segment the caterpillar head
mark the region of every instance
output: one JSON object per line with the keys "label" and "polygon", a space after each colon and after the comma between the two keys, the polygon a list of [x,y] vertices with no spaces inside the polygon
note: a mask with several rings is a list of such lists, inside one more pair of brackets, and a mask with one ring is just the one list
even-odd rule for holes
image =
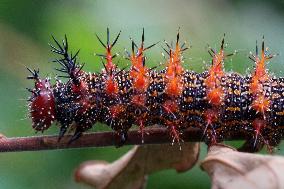
{"label": "caterpillar head", "polygon": [[27,68],[32,75],[28,76],[27,79],[33,79],[35,82],[35,86],[33,89],[29,89],[27,90],[31,92],[31,96],[29,100],[30,117],[32,118],[32,127],[37,131],[43,131],[49,128],[55,119],[55,101],[52,89],[50,82],[48,78],[44,79],[40,79],[39,74],[39,70],[32,70],[28,68]]}

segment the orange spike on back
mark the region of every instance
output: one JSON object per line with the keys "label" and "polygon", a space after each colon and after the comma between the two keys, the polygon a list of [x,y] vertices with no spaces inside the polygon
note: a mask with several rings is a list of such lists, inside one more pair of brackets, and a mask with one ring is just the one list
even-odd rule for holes
{"label": "orange spike on back", "polygon": [[182,66],[182,52],[189,48],[185,47],[184,49],[184,43],[181,47],[179,44],[179,32],[178,30],[176,44],[174,49],[166,42],[165,42],[169,49],[169,58],[167,62],[167,66],[165,75],[166,81],[166,92],[168,95],[177,96],[181,94],[183,86],[182,79],[181,77],[184,71],[183,67]]}
{"label": "orange spike on back", "polygon": [[252,102],[252,107],[256,112],[260,112],[264,117],[265,120],[265,112],[270,110],[269,109],[270,103],[270,99],[264,95],[266,92],[264,88],[264,83],[269,81],[270,77],[266,69],[266,64],[267,60],[268,60],[275,56],[275,55],[266,54],[264,44],[264,37],[263,37],[261,53],[260,57],[258,54],[258,47],[256,42],[256,55],[251,55],[249,58],[255,62],[255,70],[252,76],[250,86],[250,90],[254,99],[253,104]]}
{"label": "orange spike on back", "polygon": [[[145,48],[144,47],[144,42],[145,38],[144,31],[144,27],[143,29],[141,43],[140,47],[138,47],[132,39],[132,52],[129,58],[131,62],[132,65],[130,71],[130,77],[133,81],[133,86],[135,90],[140,91],[145,91],[148,86],[149,80],[148,75],[149,69],[145,66],[145,62],[144,51],[152,47],[158,43],[155,43]],[[136,54],[135,51],[135,46],[137,49]]]}
{"label": "orange spike on back", "polygon": [[110,37],[109,28],[107,28],[107,42],[105,45],[99,37],[100,36],[96,35],[97,38],[102,45],[106,50],[106,51],[105,55],[98,55],[103,57],[105,58],[107,63],[106,62],[105,68],[106,70],[104,71],[109,72],[114,71],[116,69],[116,65],[113,62],[113,58],[117,55],[112,55],[111,48],[112,50],[112,48],[116,43],[121,33],[121,31],[119,32],[114,41],[110,44]]}
{"label": "orange spike on back", "polygon": [[106,80],[105,89],[106,94],[111,95],[117,94],[118,92],[118,86],[116,82],[112,77],[110,77]]}
{"label": "orange spike on back", "polygon": [[132,78],[136,78],[136,77],[140,71],[144,71],[143,72],[147,71],[147,69],[144,63],[145,63],[144,51],[143,46],[144,41],[141,42],[141,46],[137,51],[137,53],[135,53],[135,44],[133,40],[132,42],[132,53],[130,59],[132,66],[131,65],[130,75]]}
{"label": "orange spike on back", "polygon": [[179,38],[180,34],[178,29],[176,44],[174,49],[166,42],[165,42],[169,49],[169,58],[167,64],[166,77],[171,78],[171,77],[175,77],[175,75],[181,75],[184,71],[183,67],[182,66],[182,55],[183,51],[187,50],[189,48],[187,47],[184,48],[185,42],[181,47],[179,44]]}
{"label": "orange spike on back", "polygon": [[133,81],[133,86],[135,90],[140,91],[145,91],[147,89],[149,82],[149,76],[147,74],[148,70],[144,69],[141,69],[139,73],[138,71],[136,77]]}
{"label": "orange spike on back", "polygon": [[270,77],[266,69],[266,62],[270,59],[276,55],[269,55],[271,54],[266,55],[264,44],[264,36],[263,38],[261,54],[259,57],[258,52],[258,48],[256,43],[256,55],[251,55],[249,58],[255,62],[255,69],[254,73],[252,77],[252,81],[250,87],[252,93],[256,93],[261,90],[262,90],[261,83],[268,81]]}
{"label": "orange spike on back", "polygon": [[[221,43],[221,47],[219,52],[218,53],[214,50],[211,48],[210,47],[209,53],[212,57],[212,63],[211,67],[209,71],[211,75],[214,75],[218,77],[223,76],[224,74],[223,68],[224,60],[226,56],[224,53],[224,38],[223,38]],[[225,35],[224,36],[225,38]]]}
{"label": "orange spike on back", "polygon": [[211,47],[208,52],[212,57],[212,64],[209,70],[208,77],[205,79],[205,83],[208,91],[207,92],[207,98],[210,104],[218,106],[221,105],[223,101],[224,92],[221,85],[221,79],[224,75],[223,64],[224,66],[224,60],[226,57],[232,55],[225,55],[224,48],[224,41],[225,33],[224,36],[222,40],[220,50],[218,53],[214,50]]}
{"label": "orange spike on back", "polygon": [[112,55],[112,53],[111,51],[113,47],[116,43],[121,33],[121,31],[120,30],[116,37],[112,43],[110,43],[110,35],[109,28],[107,28],[107,41],[105,45],[97,34],[96,36],[97,38],[102,45],[106,50],[106,51],[105,55],[98,55],[105,58],[106,60],[106,64],[103,63],[104,69],[103,71],[107,74],[107,77],[105,81],[105,86],[104,90],[106,94],[111,95],[117,94],[118,92],[118,85],[114,78],[116,70],[116,66],[113,62],[113,58],[117,55]]}
{"label": "orange spike on back", "polygon": [[179,76],[175,76],[175,77],[169,80],[168,81],[166,87],[166,94],[173,96],[179,96],[182,92],[182,88],[183,86],[181,78]]}

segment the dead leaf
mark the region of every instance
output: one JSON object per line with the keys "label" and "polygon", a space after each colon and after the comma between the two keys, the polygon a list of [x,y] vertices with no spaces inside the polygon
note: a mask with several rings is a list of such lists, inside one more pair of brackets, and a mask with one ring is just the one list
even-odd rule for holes
{"label": "dead leaf", "polygon": [[212,182],[212,189],[226,189],[228,188],[233,189],[269,189],[280,189],[284,188],[284,158],[279,156],[254,154],[250,153],[239,152],[232,148],[222,145],[216,145],[209,148],[208,154],[204,161],[201,164],[201,168],[207,172],[211,178]]}
{"label": "dead leaf", "polygon": [[199,143],[184,143],[182,146],[182,150],[180,150],[180,146],[176,145],[172,146],[168,144],[150,145],[135,146],[127,153],[119,159],[112,163],[110,163],[99,161],[92,161],[86,162],[80,165],[75,172],[75,180],[95,187],[98,189],[112,189],[116,188],[127,189],[139,189],[145,187],[147,175],[154,172],[165,169],[175,169],[179,172],[187,171],[195,165],[198,159],[199,153]]}

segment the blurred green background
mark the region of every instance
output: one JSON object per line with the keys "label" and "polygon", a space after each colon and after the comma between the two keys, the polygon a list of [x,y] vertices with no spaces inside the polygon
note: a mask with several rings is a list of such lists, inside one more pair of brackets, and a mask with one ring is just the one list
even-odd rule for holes
{"label": "blurred green background", "polygon": [[[256,39],[260,41],[263,34],[267,45],[272,53],[279,53],[268,66],[271,72],[278,76],[283,76],[284,61],[282,57],[284,50],[284,2],[280,1],[227,1],[223,0],[203,1],[194,0],[190,1],[152,0],[137,1],[125,0],[121,1],[109,0],[93,1],[89,0],[49,1],[32,1],[0,0],[0,7],[0,98],[0,123],[1,133],[9,137],[36,135],[31,127],[31,122],[27,117],[28,113],[25,100],[29,95],[25,88],[33,86],[32,82],[25,80],[27,73],[25,66],[33,68],[40,68],[42,76],[55,76],[54,64],[50,62],[54,56],[49,50],[48,44],[51,40],[51,33],[59,39],[67,34],[72,50],[81,49],[80,56],[80,61],[86,63],[85,70],[90,71],[99,71],[101,67],[100,59],[93,52],[102,53],[103,49],[95,37],[95,33],[99,34],[104,40],[106,36],[106,27],[110,27],[113,38],[122,29],[122,34],[117,45],[114,50],[121,55],[116,59],[122,67],[130,63],[123,57],[125,48],[130,49],[130,36],[139,42],[143,26],[146,33],[146,44],[151,44],[157,41],[170,40],[175,40],[177,28],[181,27],[181,39],[186,41],[193,47],[185,53],[185,66],[196,71],[202,71],[210,59],[206,49],[208,44],[219,49],[220,42],[224,32],[226,34],[227,52],[239,51],[239,53],[226,61],[226,71],[235,71],[245,74],[253,67],[253,63],[247,58],[250,51],[254,51]],[[117,149],[115,147],[49,151],[10,153],[0,153],[0,188],[30,188],[86,188],[86,186],[75,183],[72,177],[73,171],[82,161],[97,159],[112,161],[124,154],[131,147],[127,146]],[[210,178],[198,168],[198,163],[194,169],[185,173],[178,174],[171,170],[163,171],[149,176],[148,188],[210,188]],[[163,61],[161,43],[147,52],[147,65],[156,65]],[[56,134],[58,129],[54,126],[45,134]],[[202,145],[201,159],[205,156],[206,146]],[[280,149],[276,154],[284,154],[283,145],[280,145]],[[96,130],[107,128],[99,125]],[[230,144],[239,145],[238,141]]]}

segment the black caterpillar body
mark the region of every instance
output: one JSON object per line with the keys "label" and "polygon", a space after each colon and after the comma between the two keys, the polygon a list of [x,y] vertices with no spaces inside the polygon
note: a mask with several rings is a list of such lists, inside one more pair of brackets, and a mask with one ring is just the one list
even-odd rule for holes
{"label": "black caterpillar body", "polygon": [[108,38],[106,44],[99,40],[106,49],[106,54],[101,56],[107,60],[101,73],[87,73],[82,70],[83,66],[77,62],[78,51],[75,55],[69,54],[66,36],[62,44],[54,39],[56,46],[51,45],[52,51],[60,55],[59,59],[53,60],[61,65],[60,72],[66,73],[69,79],[65,84],[57,79],[56,84],[52,86],[48,79],[40,79],[37,71],[28,70],[33,74],[27,78],[35,80],[35,88],[31,89],[32,95],[30,99],[30,112],[33,123],[33,128],[38,131],[43,131],[50,127],[53,121],[60,123],[59,140],[73,124],[76,129],[70,143],[81,136],[83,132],[93,127],[96,122],[104,123],[113,129],[121,138],[121,145],[127,138],[127,132],[134,125],[138,125],[143,139],[145,126],[159,125],[168,129],[172,142],[178,142],[182,140],[180,136],[183,130],[193,126],[202,130],[205,142],[209,144],[221,142],[232,135],[241,133],[246,139],[252,149],[258,149],[265,144],[270,148],[278,145],[284,132],[284,78],[270,77],[265,67],[265,62],[274,56],[265,53],[263,41],[261,54],[251,55],[251,59],[255,62],[255,72],[247,76],[243,76],[237,73],[227,73],[223,71],[224,60],[228,55],[224,55],[224,38],[219,53],[210,48],[209,52],[212,57],[212,65],[206,72],[198,73],[182,69],[182,52],[187,49],[184,44],[180,46],[178,32],[175,48],[167,44],[168,49],[164,49],[169,57],[164,70],[159,71],[147,68],[145,64],[144,51],[155,45],[144,48],[144,31],[140,48],[132,40],[132,53],[127,53],[132,64],[129,70],[119,69],[113,62],[114,55],[110,54],[112,49],[119,37],[120,32],[111,45],[108,31]]}

